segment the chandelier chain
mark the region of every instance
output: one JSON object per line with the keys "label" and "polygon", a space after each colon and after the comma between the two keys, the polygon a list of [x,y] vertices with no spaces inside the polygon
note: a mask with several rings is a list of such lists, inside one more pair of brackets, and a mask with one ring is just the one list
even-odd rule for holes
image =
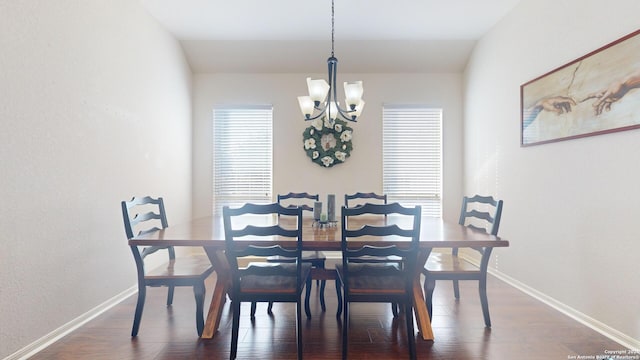
{"label": "chandelier chain", "polygon": [[332,28],[331,37],[331,57],[334,57],[334,31],[335,33],[334,26],[334,1],[332,0],[332,6],[331,11],[332,15],[331,22],[331,30]]}

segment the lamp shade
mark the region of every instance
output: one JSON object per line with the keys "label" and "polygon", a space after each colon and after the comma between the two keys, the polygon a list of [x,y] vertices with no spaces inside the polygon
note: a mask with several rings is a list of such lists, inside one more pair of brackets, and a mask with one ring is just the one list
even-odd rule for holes
{"label": "lamp shade", "polygon": [[347,106],[351,109],[359,103],[362,97],[363,93],[363,86],[362,81],[358,81],[354,82],[344,82],[344,88]]}
{"label": "lamp shade", "polygon": [[324,79],[320,79],[314,80],[310,78],[307,78],[307,82],[309,93],[309,98],[317,104],[324,102],[326,98],[330,88],[329,84]]}
{"label": "lamp shade", "polygon": [[309,118],[312,114],[314,110],[314,103],[310,96],[299,96],[298,99],[299,104],[301,111],[305,117],[305,118]]}

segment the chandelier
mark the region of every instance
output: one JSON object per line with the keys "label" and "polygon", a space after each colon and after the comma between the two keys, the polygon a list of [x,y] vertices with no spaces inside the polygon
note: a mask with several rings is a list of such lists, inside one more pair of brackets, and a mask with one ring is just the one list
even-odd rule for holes
{"label": "chandelier", "polygon": [[337,59],[334,55],[334,1],[332,0],[331,15],[331,56],[327,59],[328,67],[328,75],[329,83],[323,79],[315,79],[307,78],[309,96],[299,96],[298,100],[300,108],[306,120],[314,120],[326,115],[327,119],[332,124],[338,116],[342,119],[355,122],[361,113],[365,103],[362,99],[363,89],[362,81],[348,82],[344,82],[345,103],[347,107],[343,109],[337,100],[336,89]]}

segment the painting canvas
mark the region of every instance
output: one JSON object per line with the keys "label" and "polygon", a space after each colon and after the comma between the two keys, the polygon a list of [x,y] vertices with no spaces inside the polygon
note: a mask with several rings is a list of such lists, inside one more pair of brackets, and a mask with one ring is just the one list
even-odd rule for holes
{"label": "painting canvas", "polygon": [[613,132],[640,128],[640,30],[628,35],[548,73],[526,83],[521,86],[521,146],[528,146]]}

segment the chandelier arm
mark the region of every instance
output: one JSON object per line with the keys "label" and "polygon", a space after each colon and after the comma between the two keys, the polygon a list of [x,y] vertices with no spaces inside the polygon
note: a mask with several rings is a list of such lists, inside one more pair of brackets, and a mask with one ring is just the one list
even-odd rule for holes
{"label": "chandelier arm", "polygon": [[355,112],[355,110],[344,110],[339,107],[338,108],[338,112],[344,120],[347,120],[353,122],[357,122],[357,119],[355,119],[351,116],[345,115],[353,112]]}
{"label": "chandelier arm", "polygon": [[328,96],[327,102],[324,110],[331,112],[330,105],[334,101],[338,114],[342,119],[355,122],[356,121],[352,116],[346,115],[356,111],[354,110],[344,109],[339,106],[337,99],[337,67],[338,59],[332,56],[327,60],[328,64],[328,75],[330,83],[330,90]]}
{"label": "chandelier arm", "polygon": [[331,118],[331,104],[334,103],[337,107],[336,90],[335,84],[336,80],[337,64],[337,59],[333,55],[327,60],[328,68],[328,76],[330,89],[327,100],[326,107],[328,110],[328,114],[329,118]]}
{"label": "chandelier arm", "polygon": [[339,115],[341,116],[343,120],[349,120],[347,121],[357,122],[357,119],[353,119],[353,118],[354,117],[350,116],[345,115],[347,114],[355,111],[347,110],[345,110],[341,109],[339,106],[337,107]]}
{"label": "chandelier arm", "polygon": [[314,109],[320,110],[322,111],[315,116],[303,119],[306,121],[310,121],[315,120],[319,118],[325,114],[327,110],[327,107],[324,108],[324,109],[317,107]]}

